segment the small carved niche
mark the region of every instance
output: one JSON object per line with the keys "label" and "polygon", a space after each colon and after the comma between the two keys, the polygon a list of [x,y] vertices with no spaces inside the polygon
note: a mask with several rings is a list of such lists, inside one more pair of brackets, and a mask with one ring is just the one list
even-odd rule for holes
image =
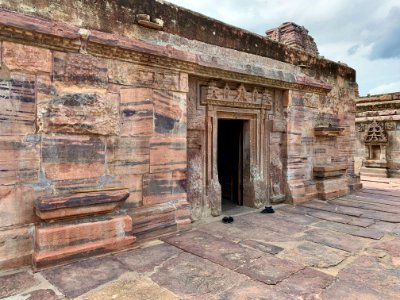
{"label": "small carved niche", "polygon": [[370,144],[376,143],[378,144],[382,144],[382,143],[386,144],[388,140],[387,139],[387,135],[383,127],[384,126],[379,125],[375,120],[366,128],[366,135],[364,141],[365,143]]}
{"label": "small carved niche", "polygon": [[368,150],[368,160],[377,161],[386,161],[386,148],[388,141],[388,137],[384,127],[374,120],[373,122],[366,127],[365,131],[365,135],[364,142]]}
{"label": "small carved niche", "polygon": [[380,160],[381,154],[381,146],[379,145],[371,145],[370,148],[370,153],[371,151],[370,156],[369,154],[371,160]]}

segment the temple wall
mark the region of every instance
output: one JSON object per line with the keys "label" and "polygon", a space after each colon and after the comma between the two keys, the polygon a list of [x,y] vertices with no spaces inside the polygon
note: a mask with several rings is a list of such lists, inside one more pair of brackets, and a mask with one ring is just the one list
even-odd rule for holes
{"label": "temple wall", "polygon": [[356,128],[356,148],[355,159],[356,173],[359,173],[369,155],[369,150],[365,142],[366,130],[371,123],[375,121],[381,126],[387,136],[385,169],[387,168],[386,176],[389,177],[400,178],[400,119],[398,118],[400,103],[400,93],[391,93],[393,94],[373,95],[374,96],[361,97],[357,99]]}
{"label": "temple wall", "polygon": [[33,249],[32,240],[33,224],[40,222],[33,209],[33,201],[42,195],[67,194],[83,190],[98,190],[120,187],[128,188],[130,195],[121,209],[126,209],[133,221],[133,234],[138,236],[158,230],[176,230],[177,224],[190,223],[185,189],[186,175],[186,108],[187,74],[158,68],[150,68],[132,63],[100,58],[85,54],[64,52],[10,42],[1,41],[2,54],[0,128],[1,169],[0,186],[0,225],[1,231],[0,268],[28,262]]}
{"label": "temple wall", "polygon": [[[0,73],[0,210],[0,269],[30,264],[32,253],[52,239],[42,228],[44,223],[34,211],[35,201],[44,197],[120,189],[128,190],[129,194],[123,205],[104,216],[85,217],[80,226],[90,235],[93,230],[106,230],[112,239],[116,235],[135,235],[139,241],[187,227],[191,220],[219,214],[217,180],[206,176],[212,173],[210,148],[213,128],[219,113],[249,120],[252,137],[248,142],[250,157],[248,194],[253,207],[280,202],[297,203],[321,197],[334,197],[347,192],[358,184],[353,165],[354,141],[354,99],[357,92],[354,69],[293,49],[197,14],[155,1],[102,1],[93,7],[93,1],[20,1],[19,5],[12,1],[0,0],[0,6],[12,11],[0,11],[1,68]],[[208,88],[213,80],[231,84],[234,100],[240,92],[240,86],[245,86],[246,93],[254,95],[257,103],[247,103],[250,96],[244,96],[242,104],[200,103],[197,82],[203,80]],[[156,30],[137,25],[135,19],[136,13],[147,13],[165,20],[164,30]],[[60,224],[66,237],[71,224],[61,220]],[[267,104],[261,96],[263,89],[271,90]],[[79,246],[79,241],[66,239],[63,243]],[[192,29],[205,26],[207,32]],[[39,233],[44,235],[43,242],[38,241]],[[56,244],[61,237],[53,237]]]}

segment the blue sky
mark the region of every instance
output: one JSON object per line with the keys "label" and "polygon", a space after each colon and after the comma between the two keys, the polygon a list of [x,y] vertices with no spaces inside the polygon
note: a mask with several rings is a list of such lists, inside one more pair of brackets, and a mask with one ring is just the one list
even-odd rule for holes
{"label": "blue sky", "polygon": [[357,70],[357,81],[359,85],[360,95],[394,92],[400,92],[400,0],[278,0],[253,0],[249,1],[237,0],[169,0],[169,2],[182,6],[239,27],[264,35],[266,30],[279,26],[282,22],[291,21],[306,27],[317,43],[320,54],[331,60],[343,62]]}

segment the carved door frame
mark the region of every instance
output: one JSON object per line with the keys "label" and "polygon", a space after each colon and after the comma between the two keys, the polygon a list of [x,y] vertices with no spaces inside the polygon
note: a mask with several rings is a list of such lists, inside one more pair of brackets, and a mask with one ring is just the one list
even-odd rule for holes
{"label": "carved door frame", "polygon": [[[208,186],[207,190],[211,187],[215,189],[210,194],[219,199],[208,199],[214,202],[209,204],[213,209],[213,215],[219,215],[221,212],[221,201],[220,188],[218,178],[217,155],[218,151],[217,147],[218,135],[218,120],[243,120],[243,205],[250,207],[257,207],[255,196],[255,177],[259,177],[263,178],[269,174],[267,164],[265,163],[268,159],[265,154],[270,151],[265,151],[268,147],[269,136],[265,137],[266,132],[265,127],[265,112],[262,110],[251,110],[208,105],[206,111],[206,129],[206,139],[207,143],[206,150],[206,181]],[[265,177],[265,183],[270,181]],[[265,192],[268,192],[268,187]]]}

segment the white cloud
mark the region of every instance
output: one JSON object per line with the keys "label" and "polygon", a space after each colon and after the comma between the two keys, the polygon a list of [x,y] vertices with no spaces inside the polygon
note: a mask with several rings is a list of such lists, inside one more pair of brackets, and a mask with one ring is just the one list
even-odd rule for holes
{"label": "white cloud", "polygon": [[383,94],[388,93],[399,92],[400,90],[400,81],[396,81],[398,82],[393,82],[388,84],[384,84],[376,87],[370,90],[368,93],[372,95]]}
{"label": "white cloud", "polygon": [[400,0],[351,0],[319,0],[315,1],[307,0],[287,0],[283,1],[269,0],[254,0],[245,2],[241,0],[220,0],[217,5],[216,0],[168,0],[174,3],[228,23],[254,32],[263,35],[267,29],[274,28],[287,21],[292,21],[307,28],[316,41],[321,55],[334,61],[341,61],[356,69],[361,96],[378,86],[388,85],[400,80],[400,58],[396,50],[400,42],[400,23],[397,17],[400,10]]}

